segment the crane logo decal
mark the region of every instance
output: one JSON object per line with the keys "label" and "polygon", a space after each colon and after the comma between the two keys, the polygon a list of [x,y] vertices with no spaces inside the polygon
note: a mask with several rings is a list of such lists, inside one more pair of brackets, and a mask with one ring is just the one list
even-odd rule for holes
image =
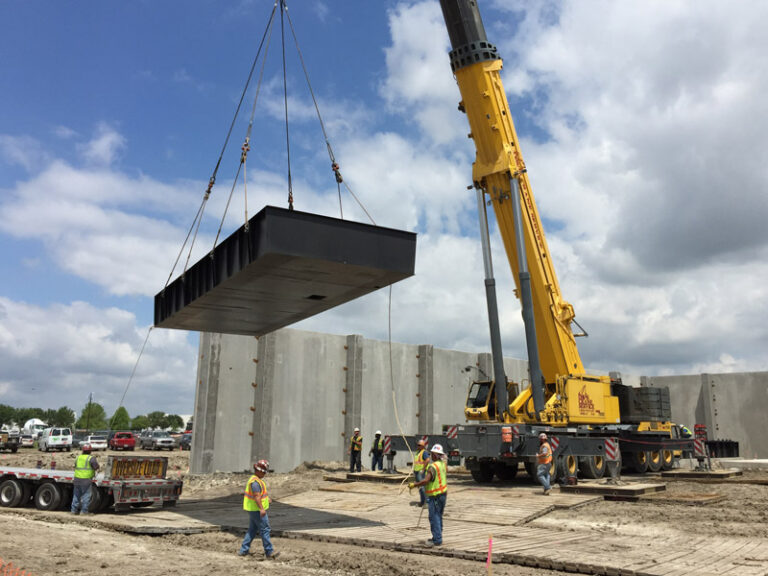
{"label": "crane logo decal", "polygon": [[578,400],[579,410],[581,414],[595,414],[595,408],[594,403],[587,393],[586,389],[586,385],[584,385],[578,394]]}

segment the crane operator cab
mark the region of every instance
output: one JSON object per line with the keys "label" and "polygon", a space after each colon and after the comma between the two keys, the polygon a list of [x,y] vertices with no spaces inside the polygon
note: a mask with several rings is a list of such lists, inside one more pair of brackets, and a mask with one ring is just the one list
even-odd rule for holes
{"label": "crane operator cab", "polygon": [[[483,380],[481,381],[473,381],[470,385],[465,408],[465,418],[468,420],[496,420],[498,414],[495,390],[495,382],[491,380]],[[508,382],[507,385],[508,398],[516,398],[518,394],[518,385],[513,382]]]}

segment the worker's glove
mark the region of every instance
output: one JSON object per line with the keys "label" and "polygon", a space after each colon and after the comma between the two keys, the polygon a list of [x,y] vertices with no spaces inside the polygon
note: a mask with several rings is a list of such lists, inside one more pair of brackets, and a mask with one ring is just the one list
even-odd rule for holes
{"label": "worker's glove", "polygon": [[415,484],[414,482],[410,482],[408,485],[409,490],[411,490],[415,488]]}

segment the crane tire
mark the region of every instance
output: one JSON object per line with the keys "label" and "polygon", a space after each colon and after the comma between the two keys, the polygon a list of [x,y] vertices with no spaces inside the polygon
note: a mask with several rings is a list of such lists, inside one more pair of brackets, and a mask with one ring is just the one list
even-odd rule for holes
{"label": "crane tire", "polygon": [[525,469],[532,482],[537,482],[537,466],[536,462],[527,461],[523,464]]}
{"label": "crane tire", "polygon": [[606,460],[601,456],[585,456],[579,458],[579,471],[584,478],[591,479],[599,479],[604,476],[606,469]]}
{"label": "crane tire", "polygon": [[662,454],[661,450],[656,450],[647,452],[648,468],[648,472],[657,472],[661,471],[663,465]]}
{"label": "crane tire", "polygon": [[490,464],[485,463],[481,463],[479,468],[471,470],[472,477],[476,482],[481,483],[490,483],[492,480],[494,475],[494,471]]}
{"label": "crane tire", "polygon": [[35,507],[39,510],[56,510],[61,506],[62,500],[62,490],[58,485],[51,482],[44,482],[38,486],[34,496]]}
{"label": "crane tire", "polygon": [[661,450],[662,462],[662,470],[666,471],[672,469],[674,464],[674,455],[672,451],[667,449]]}
{"label": "crane tire", "polygon": [[518,461],[514,459],[514,462],[508,465],[503,463],[498,463],[495,467],[495,474],[501,482],[508,482],[512,481],[516,477],[518,470]]}
{"label": "crane tire", "polygon": [[640,474],[645,474],[648,470],[648,453],[640,451],[641,452],[629,452],[626,456],[622,455],[622,459],[633,472]]}
{"label": "crane tire", "polygon": [[13,478],[8,478],[0,484],[0,506],[11,508],[19,506],[22,502],[24,494],[24,486],[20,480]]}

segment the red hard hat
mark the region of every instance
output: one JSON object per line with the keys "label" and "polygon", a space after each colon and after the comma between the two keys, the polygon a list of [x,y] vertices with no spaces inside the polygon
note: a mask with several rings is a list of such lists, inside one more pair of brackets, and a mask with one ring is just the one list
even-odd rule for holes
{"label": "red hard hat", "polygon": [[92,447],[89,443],[85,443],[81,445],[81,450],[84,452],[88,452],[92,451]]}
{"label": "red hard hat", "polygon": [[269,462],[265,460],[260,460],[255,463],[254,464],[254,470],[264,473],[267,473],[269,470]]}

